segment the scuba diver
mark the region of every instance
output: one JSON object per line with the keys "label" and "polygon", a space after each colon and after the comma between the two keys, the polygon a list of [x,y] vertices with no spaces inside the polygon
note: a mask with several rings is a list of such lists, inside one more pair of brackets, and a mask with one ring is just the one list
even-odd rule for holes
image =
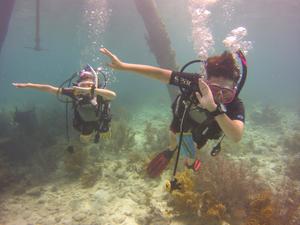
{"label": "scuba diver", "polygon": [[[220,140],[210,153],[213,156],[217,155],[221,148],[220,143],[225,136],[237,143],[242,137],[244,129],[244,106],[238,95],[245,82],[247,71],[246,59],[240,50],[236,53],[241,62],[243,72],[241,73],[238,65],[233,53],[225,51],[220,55],[209,57],[206,61],[202,61],[205,70],[204,74],[190,73],[182,71],[178,72],[153,66],[126,63],[121,61],[118,57],[105,48],[101,48],[100,52],[109,57],[111,62],[107,65],[114,69],[133,72],[151,78],[156,79],[166,84],[174,85],[180,88],[181,93],[176,98],[172,105],[173,118],[170,126],[170,130],[169,134],[170,144],[167,149],[157,155],[149,164],[147,168],[147,172],[150,177],[157,177],[163,172],[174,153],[177,149],[177,156],[173,176],[175,177],[180,148],[179,146],[184,145],[183,139],[184,133],[190,133],[191,140],[193,145],[200,149],[204,146],[209,139],[215,139]],[[189,168],[198,171],[200,167],[200,161],[197,159],[191,161],[192,157],[185,160],[185,165]],[[179,143],[177,142],[178,134],[180,134]]]}
{"label": "scuba diver", "polygon": [[[104,84],[100,85],[100,81],[98,78],[98,74],[89,64],[85,68],[78,73],[75,73],[59,87],[55,87],[47,84],[25,83],[12,83],[12,85],[18,88],[29,88],[50,93],[55,94],[59,97],[61,95],[67,96],[71,98],[74,110],[73,127],[80,132],[80,140],[83,142],[89,142],[94,136],[94,141],[98,143],[100,135],[109,132],[109,125],[111,120],[110,109],[110,101],[116,97],[116,93],[105,88],[106,84],[106,78]],[[70,87],[63,87],[68,81],[70,86],[73,79],[79,79]],[[103,72],[97,70],[104,76]]]}

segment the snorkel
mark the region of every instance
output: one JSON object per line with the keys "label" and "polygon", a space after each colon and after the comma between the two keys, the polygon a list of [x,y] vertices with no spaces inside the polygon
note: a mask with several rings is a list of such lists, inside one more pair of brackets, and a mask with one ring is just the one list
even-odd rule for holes
{"label": "snorkel", "polygon": [[241,50],[239,50],[235,53],[239,56],[238,57],[240,60],[242,67],[242,73],[240,75],[240,79],[238,81],[237,86],[236,84],[237,89],[236,93],[236,97],[238,96],[244,85],[247,77],[247,61],[245,57],[245,56]]}

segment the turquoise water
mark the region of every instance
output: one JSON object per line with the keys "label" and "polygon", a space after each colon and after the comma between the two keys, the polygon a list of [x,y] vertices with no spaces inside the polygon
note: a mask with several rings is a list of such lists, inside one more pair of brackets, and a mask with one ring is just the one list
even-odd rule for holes
{"label": "turquoise water", "polygon": [[[44,117],[43,124],[55,141],[47,146],[32,147],[27,140],[20,139],[17,147],[29,145],[20,155],[13,149],[11,154],[2,146],[6,139],[12,139],[11,134],[0,133],[0,158],[9,158],[9,167],[18,178],[3,184],[5,191],[3,195],[6,206],[1,206],[5,216],[2,222],[0,213],[0,224],[60,224],[43,219],[42,212],[39,218],[32,215],[14,222],[17,217],[7,209],[9,205],[19,204],[14,195],[10,196],[9,187],[13,190],[24,177],[23,170],[29,173],[24,180],[29,180],[30,174],[34,181],[27,188],[34,188],[42,176],[54,177],[53,186],[43,187],[46,192],[58,187],[62,198],[68,189],[63,180],[68,180],[60,169],[48,169],[37,175],[33,165],[46,164],[48,154],[63,164],[63,154],[58,148],[65,149],[64,105],[53,96],[33,90],[16,89],[10,83],[15,82],[45,83],[57,86],[88,63],[95,67],[104,66],[108,59],[99,53],[98,48],[105,46],[125,62],[158,66],[155,57],[149,49],[145,37],[147,32],[142,18],[137,11],[133,0],[40,0],[40,44],[43,51],[34,51],[35,41],[35,0],[16,0],[0,55],[0,110],[11,116],[8,124],[15,124],[12,118],[16,107],[22,112],[35,108],[39,119]],[[209,49],[209,54],[220,54],[225,48],[222,42],[232,29],[242,26],[248,30],[247,40],[252,42],[253,48],[247,53],[248,67],[248,78],[241,95],[246,107],[246,129],[243,141],[239,145],[227,144],[231,158],[237,161],[249,160],[255,169],[267,177],[274,177],[270,185],[272,190],[282,190],[279,184],[284,182],[290,160],[299,159],[299,122],[300,112],[299,101],[300,91],[299,87],[300,82],[298,64],[300,57],[300,13],[300,2],[296,0],[285,1],[281,0],[249,1],[235,0],[215,1],[195,0],[195,2],[213,2],[206,7],[211,13],[205,26],[209,28],[214,39],[213,49]],[[144,129],[148,121],[153,124],[156,139],[167,126],[171,117],[170,106],[171,102],[166,86],[156,81],[125,72],[113,71],[106,68],[111,78],[108,88],[116,92],[117,96],[113,103],[117,122],[123,121],[136,133],[134,147],[123,144],[122,151],[111,149],[111,153],[95,153],[95,146],[89,147],[90,154],[115,159],[111,164],[98,161],[112,173],[118,171],[118,167],[131,171],[126,166],[131,152],[142,154],[143,161],[132,171],[142,171],[151,154],[157,153],[160,149],[148,149],[142,144],[148,137]],[[193,24],[188,10],[191,0],[156,0],[155,4],[163,22],[176,55],[176,61],[179,67],[196,58],[197,54],[193,46],[192,34]],[[129,215],[122,212],[125,220],[113,220],[109,213],[103,211],[100,224],[193,224],[181,218],[178,220],[160,215],[161,221],[156,223],[154,219],[138,220],[133,212]],[[72,203],[67,215],[61,215],[62,224],[93,224],[93,220],[67,220],[78,210],[83,213],[82,207]],[[149,189],[145,195],[151,194],[153,188],[157,192],[162,192],[163,180],[169,178],[165,176],[154,184],[147,178],[135,178],[146,184],[136,185],[143,190],[149,184]],[[83,199],[90,199],[100,189],[102,180],[92,189],[77,189]],[[168,211],[152,204],[152,210],[138,213],[140,217],[152,215],[157,216],[157,210]],[[126,179],[131,179],[129,173],[120,184],[120,199],[129,197],[125,194]],[[266,107],[270,107],[270,117],[260,114]],[[299,176],[293,174],[294,185],[299,188]],[[105,194],[118,192],[113,184],[111,189],[105,189]],[[40,155],[30,162],[31,148],[35,149],[34,154]],[[119,182],[110,177],[103,175],[105,182]],[[287,224],[299,224],[300,216],[296,214],[294,221]],[[90,207],[91,216],[95,216],[97,207]],[[135,203],[145,208],[150,202]],[[70,193],[76,193],[76,185],[71,187]],[[71,195],[66,194],[66,201],[72,201]],[[108,148],[118,145],[112,140]],[[116,130],[121,130],[121,125],[116,123]],[[55,154],[49,154],[51,148],[55,149]],[[294,189],[293,195],[298,200],[298,195]],[[0,129],[5,130],[4,125],[0,122]],[[46,143],[44,139],[38,139],[37,142]],[[24,204],[29,212],[31,206]],[[45,213],[44,218],[50,218],[49,214]],[[161,140],[155,140],[161,144],[166,144]],[[46,139],[49,134],[43,130]],[[62,168],[58,164],[54,168]],[[294,172],[300,168],[295,166]],[[231,224],[243,224],[238,222]]]}
{"label": "turquoise water", "polygon": [[[97,7],[87,2],[79,1],[53,1],[49,2],[41,1],[41,46],[47,50],[40,52],[31,51],[25,47],[30,47],[34,45],[35,20],[35,1],[16,1],[5,42],[1,54],[1,90],[5,93],[1,95],[1,102],[7,102],[7,95],[11,101],[17,101],[15,89],[8,85],[11,81],[33,81],[58,84],[67,76],[80,68],[80,63],[91,63],[91,58],[100,57],[94,52],[92,56],[87,53],[83,53],[84,47],[94,51],[102,45],[110,49],[123,59],[129,62],[144,63],[155,65],[155,60],[149,50],[144,38],[145,31],[143,22],[136,11],[132,1],[108,1],[108,6],[111,12],[103,32],[97,36],[96,45],[88,43],[86,30],[81,26],[87,26],[84,12],[85,8]],[[297,102],[299,94],[296,58],[299,58],[299,47],[298,43],[300,32],[297,23],[299,16],[296,12],[300,5],[295,1],[267,1],[263,4],[258,1],[247,2],[239,1],[228,1],[231,5],[231,16],[226,16],[221,3],[211,7],[212,15],[209,21],[209,25],[215,39],[215,53],[221,53],[224,47],[221,42],[232,29],[238,26],[245,26],[248,31],[248,40],[252,41],[254,48],[250,52],[248,57],[249,65],[249,78],[243,94],[250,102],[254,99],[264,99],[268,102],[293,105]],[[171,38],[172,46],[176,51],[178,64],[182,65],[186,62],[196,57],[189,39],[191,26],[184,1],[179,1],[175,4],[168,1],[160,1],[158,6]],[[129,75],[122,76],[117,73],[116,76],[119,82],[112,84],[112,88],[116,88],[121,93],[125,89],[127,94],[119,96],[121,101],[134,96],[135,91],[127,86],[138,84],[144,86],[150,85],[149,90],[157,89],[160,93],[165,94],[161,85],[156,82]],[[24,93],[30,100],[34,96],[39,99],[35,94]],[[143,96],[149,96],[154,93],[150,92]],[[102,56],[99,61],[106,61]]]}

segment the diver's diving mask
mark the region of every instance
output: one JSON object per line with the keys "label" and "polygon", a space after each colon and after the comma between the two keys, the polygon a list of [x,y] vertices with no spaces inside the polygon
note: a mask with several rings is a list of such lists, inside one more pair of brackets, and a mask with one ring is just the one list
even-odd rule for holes
{"label": "diver's diving mask", "polygon": [[[94,69],[88,64],[84,67],[84,69],[79,72],[79,74],[78,86],[80,86],[79,84],[82,83],[82,87],[88,87],[91,85],[86,82],[91,82],[89,81],[84,81],[87,80],[92,80],[95,87],[98,87],[98,75]],[[85,82],[83,83],[81,82]]]}
{"label": "diver's diving mask", "polygon": [[217,84],[213,84],[208,81],[207,82],[207,83],[214,97],[217,98],[217,99],[219,103],[228,104],[232,102],[236,95],[236,88],[233,88],[223,87]]}

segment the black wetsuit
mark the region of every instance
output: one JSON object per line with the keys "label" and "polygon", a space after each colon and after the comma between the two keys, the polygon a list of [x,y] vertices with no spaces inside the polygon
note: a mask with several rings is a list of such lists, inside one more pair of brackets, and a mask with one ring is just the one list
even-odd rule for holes
{"label": "black wetsuit", "polygon": [[[197,143],[197,147],[200,148],[205,145],[208,139],[215,139],[219,138],[222,134],[221,129],[217,123],[214,119],[208,123],[208,120],[204,120],[201,123],[197,122],[192,118],[190,113],[187,113],[185,120],[182,127],[184,132],[191,131],[193,136],[194,141]],[[169,83],[171,85],[180,86],[186,88],[191,88],[195,89],[198,85],[199,75],[194,73],[188,73],[174,72],[173,70]],[[181,95],[179,95],[172,104],[173,119],[170,126],[170,130],[174,133],[179,133],[180,131],[181,119],[183,115],[184,109],[184,104],[181,100]],[[244,106],[241,100],[237,97],[230,103],[225,105],[227,110],[226,114],[230,119],[235,120],[239,120],[244,122],[245,119]],[[206,114],[204,111],[202,113]]]}

